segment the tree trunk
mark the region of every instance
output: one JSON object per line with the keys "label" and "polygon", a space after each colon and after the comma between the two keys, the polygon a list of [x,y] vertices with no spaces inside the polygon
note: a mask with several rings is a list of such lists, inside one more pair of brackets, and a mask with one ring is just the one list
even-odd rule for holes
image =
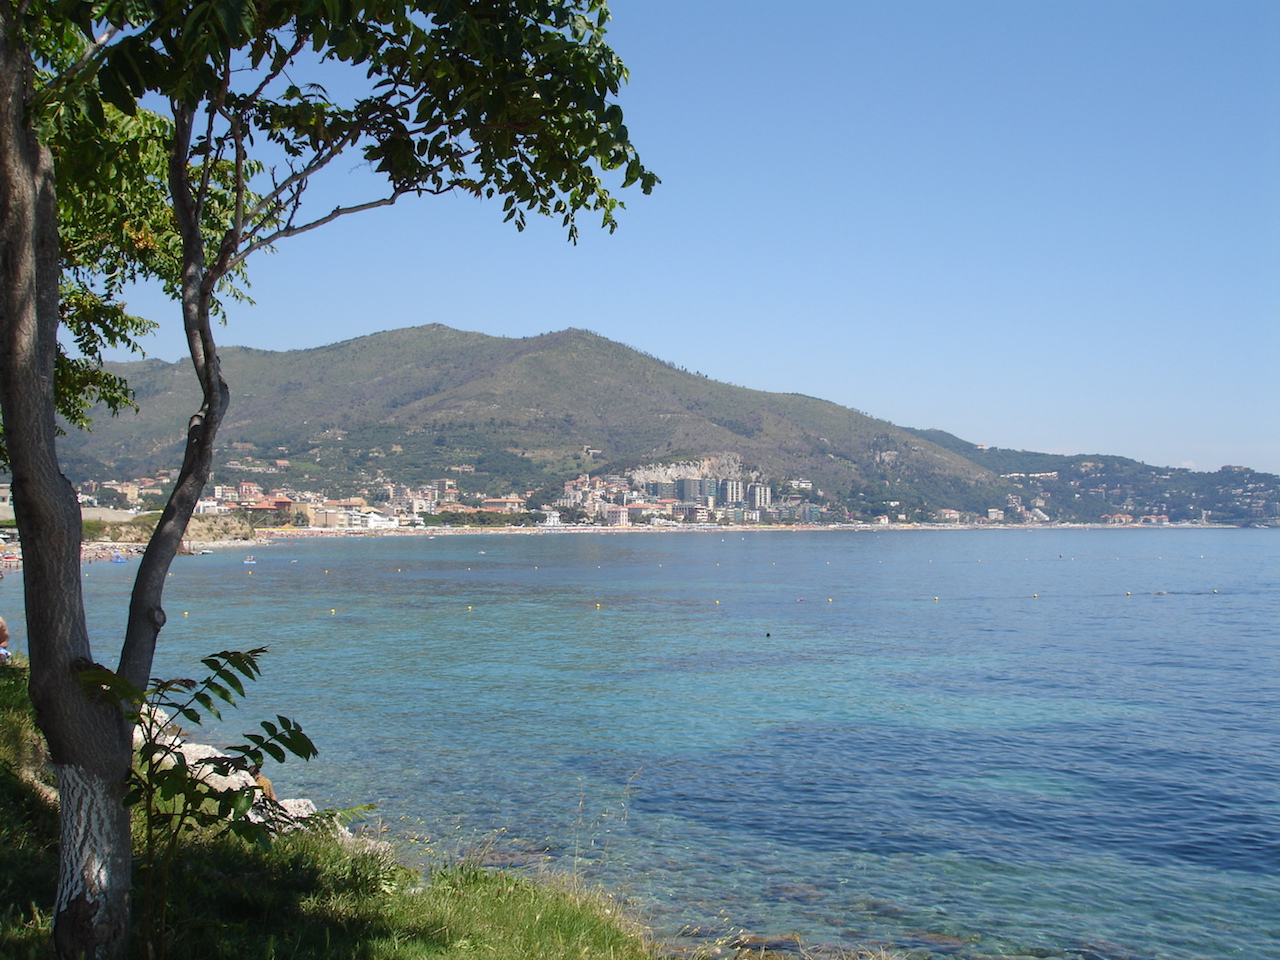
{"label": "tree trunk", "polygon": [[169,183],[177,229],[182,240],[181,307],[190,356],[202,389],[202,406],[189,420],[183,461],[172,492],[141,560],[131,596],[125,639],[117,671],[140,689],[147,687],[158,633],[167,620],[161,603],[166,577],[196,505],[211,474],[215,439],[229,403],[229,389],[222,377],[210,320],[210,302],[216,282],[222,274],[208,271],[199,208],[202,200],[192,194],[190,179],[190,151],[195,113],[190,107],[175,101],[173,107],[175,126],[170,148]]}
{"label": "tree trunk", "polygon": [[54,373],[58,319],[58,234],[52,156],[37,138],[25,114],[33,80],[30,53],[18,45],[9,6],[0,3],[0,404],[11,471],[14,510],[24,547],[24,584],[31,669],[30,691],[38,723],[46,738],[61,790],[62,849],[58,896],[53,919],[55,952],[61,957],[112,960],[123,955],[128,939],[131,848],[128,813],[123,804],[131,754],[131,730],[118,701],[91,696],[80,685],[79,674],[93,664],[84,615],[80,577],[80,513],[74,489],[57,467]]}

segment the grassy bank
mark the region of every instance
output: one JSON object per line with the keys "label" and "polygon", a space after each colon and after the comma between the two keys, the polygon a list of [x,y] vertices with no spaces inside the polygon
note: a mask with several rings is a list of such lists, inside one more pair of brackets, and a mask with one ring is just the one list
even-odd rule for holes
{"label": "grassy bank", "polygon": [[[355,846],[333,835],[309,832],[280,837],[265,851],[230,837],[198,837],[185,844],[174,866],[169,899],[169,956],[193,960],[304,958],[318,960],[449,960],[480,957],[507,960],[580,960],[584,957],[649,960],[655,951],[638,927],[625,920],[607,898],[565,885],[482,869],[470,864],[455,865],[422,878],[399,865],[384,848]],[[57,815],[40,783],[43,756],[26,695],[26,670],[0,667],[0,851],[0,957],[41,959],[48,955],[49,926],[57,873]]]}
{"label": "grassy bank", "polygon": [[[486,869],[473,862],[454,863],[421,876],[399,864],[385,844],[365,843],[323,832],[299,832],[278,837],[266,850],[226,834],[193,837],[183,844],[171,870],[166,931],[167,957],[183,960],[580,960],[655,960],[676,955],[694,960],[794,960],[798,957],[828,960],[906,960],[901,955],[878,951],[806,951],[799,941],[776,942],[742,935],[688,945],[675,952],[656,943],[606,895],[565,878],[530,876]],[[18,664],[0,669],[0,957],[25,960],[47,957],[58,866],[58,821],[42,738],[36,730],[26,690],[27,670]],[[133,956],[145,956],[140,937],[135,937]]]}

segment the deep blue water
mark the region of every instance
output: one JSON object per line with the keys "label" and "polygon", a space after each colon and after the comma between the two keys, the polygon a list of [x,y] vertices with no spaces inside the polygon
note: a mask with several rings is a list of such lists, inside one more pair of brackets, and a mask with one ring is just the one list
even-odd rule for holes
{"label": "deep blue water", "polygon": [[[179,559],[173,570],[157,674],[195,674],[205,652],[270,644],[265,673],[225,739],[278,711],[299,720],[322,748],[320,759],[270,771],[282,795],[308,795],[329,806],[374,802],[385,826],[431,856],[476,843],[507,859],[546,857],[626,892],[661,931],[799,933],[811,944],[869,941],[956,957],[1280,958],[1280,537],[1274,530],[1100,530],[501,535],[301,541],[257,549],[253,567],[237,552]],[[125,593],[134,563],[85,568],[91,628],[106,661],[123,626]],[[8,579],[0,597],[12,614],[17,583]]]}

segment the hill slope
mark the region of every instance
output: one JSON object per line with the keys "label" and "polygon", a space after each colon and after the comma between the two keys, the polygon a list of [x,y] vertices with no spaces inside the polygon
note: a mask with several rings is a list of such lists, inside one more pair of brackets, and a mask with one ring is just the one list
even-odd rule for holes
{"label": "hill slope", "polygon": [[[233,400],[219,439],[229,458],[290,459],[292,472],[337,484],[359,484],[379,476],[416,484],[459,464],[475,467],[473,486],[498,492],[550,484],[579,472],[734,452],[749,471],[766,479],[808,477],[833,498],[873,499],[891,490],[898,499],[953,503],[961,508],[991,499],[994,474],[958,454],[886,422],[817,398],[752,390],[712,381],[586,331],[573,329],[527,338],[498,338],[434,324],[376,334],[314,349],[280,352],[231,347],[220,352]],[[112,365],[135,389],[141,412],[101,421],[90,434],[67,437],[64,446],[78,473],[97,475],[143,472],[177,464],[187,416],[199,405],[188,364],[142,361]],[[234,479],[220,466],[219,479]]]}

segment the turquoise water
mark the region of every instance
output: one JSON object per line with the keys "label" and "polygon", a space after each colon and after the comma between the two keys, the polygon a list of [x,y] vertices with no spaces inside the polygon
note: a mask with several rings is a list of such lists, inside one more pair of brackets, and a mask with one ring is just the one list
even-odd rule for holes
{"label": "turquoise water", "polygon": [[[1278,958],[1280,947],[1280,535],[1254,530],[978,531],[501,535],[299,541],[258,549],[252,567],[236,552],[178,559],[173,569],[157,674],[195,674],[202,653],[270,644],[265,673],[226,738],[279,711],[300,721],[322,749],[320,759],[269,770],[282,795],[308,795],[332,807],[372,802],[389,830],[452,850],[489,839],[495,862],[552,861],[624,891],[660,931],[800,933],[809,945],[871,942],[954,957]],[[105,640],[122,633],[125,593],[134,563],[85,568],[92,632]]]}

